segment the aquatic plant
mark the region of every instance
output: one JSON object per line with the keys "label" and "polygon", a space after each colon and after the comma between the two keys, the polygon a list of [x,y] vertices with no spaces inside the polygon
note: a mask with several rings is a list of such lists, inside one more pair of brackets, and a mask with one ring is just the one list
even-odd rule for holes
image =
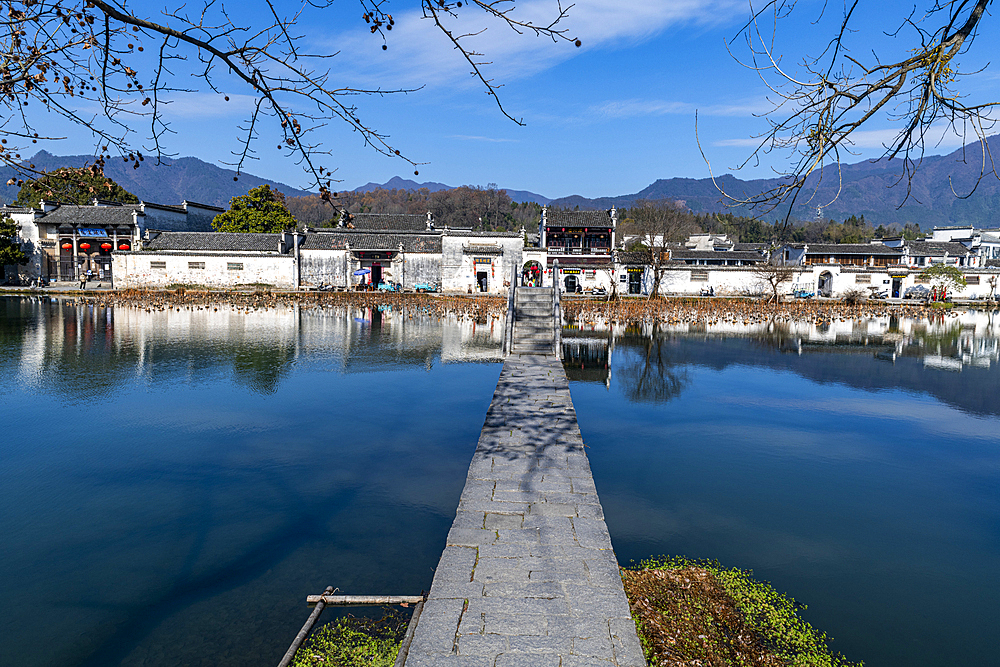
{"label": "aquatic plant", "polygon": [[292,663],[292,667],[312,667],[317,665],[343,667],[392,667],[399,651],[410,617],[394,609],[385,608],[382,619],[348,616],[340,618],[319,628],[298,651]]}
{"label": "aquatic plant", "polygon": [[860,667],[861,663],[852,663],[829,649],[827,637],[800,617],[798,611],[805,608],[767,583],[754,579],[750,571],[722,567],[718,562],[686,559],[682,557],[643,560],[637,568],[622,568],[622,578],[648,665],[700,664],[718,666]]}

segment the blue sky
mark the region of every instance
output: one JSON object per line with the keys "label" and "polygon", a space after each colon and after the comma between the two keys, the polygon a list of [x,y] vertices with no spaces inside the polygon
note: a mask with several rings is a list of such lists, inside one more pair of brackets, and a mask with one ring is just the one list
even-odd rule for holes
{"label": "blue sky", "polygon": [[[667,2],[624,0],[578,0],[563,25],[584,43],[581,48],[516,33],[493,22],[475,44],[494,64],[485,69],[498,82],[505,109],[526,122],[523,128],[509,121],[469,75],[468,67],[430,22],[420,18],[414,2],[386,2],[397,23],[383,52],[381,39],[368,33],[356,0],[337,0],[329,10],[306,9],[301,24],[304,44],[315,53],[340,53],[327,61],[333,82],[346,86],[421,89],[407,94],[356,98],[361,120],[391,136],[392,143],[420,165],[418,177],[407,163],[376,154],[346,125],[331,124],[318,135],[333,155],[319,160],[342,181],[335,189],[349,189],[370,181],[384,182],[394,175],[455,185],[497,183],[507,188],[530,190],[553,198],[575,194],[591,197],[634,193],[659,178],[709,176],[709,169],[696,146],[695,113],[698,109],[701,142],[716,174],[729,172],[751,154],[754,135],[767,127],[755,114],[769,109],[768,91],[756,73],[734,60],[747,55],[746,45],[736,41],[731,55],[726,46],[749,16],[749,3],[739,0],[679,0]],[[249,103],[234,83],[229,104],[207,91],[178,95],[170,114],[176,134],[167,141],[170,151],[220,164],[232,160],[230,152],[238,148],[237,130]],[[804,55],[816,53],[830,36],[840,5],[831,4],[821,18],[822,2],[801,0],[794,15],[779,24],[775,43],[791,73]],[[913,6],[891,1],[867,4],[857,24],[866,30],[850,36],[854,55],[871,59],[868,49],[876,49],[882,57],[904,56],[911,41],[881,34],[894,29]],[[258,145],[260,158],[245,170],[299,187],[309,183],[293,160],[280,158],[273,130],[265,128]],[[860,137],[858,158],[877,156],[882,142],[892,136],[890,121],[879,117]],[[518,1],[516,13],[541,20],[556,13],[555,0]],[[989,95],[997,81],[989,69],[963,86],[974,97]],[[776,156],[736,173],[743,178],[772,176],[784,156]],[[963,62],[967,69],[987,62],[997,48],[983,39]],[[45,148],[63,154],[90,150],[85,138]],[[930,153],[947,153],[962,143],[957,137],[942,133],[943,141]],[[245,0],[238,15],[249,23],[264,8]],[[468,7],[461,19],[474,28],[482,22],[479,10]],[[301,5],[279,1],[278,9],[293,14]],[[148,17],[161,20],[157,6],[150,6]]]}

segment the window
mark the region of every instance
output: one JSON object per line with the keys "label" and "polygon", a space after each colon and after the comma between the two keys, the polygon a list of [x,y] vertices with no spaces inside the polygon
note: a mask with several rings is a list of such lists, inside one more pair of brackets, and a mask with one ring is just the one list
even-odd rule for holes
{"label": "window", "polygon": [[855,277],[855,284],[871,284],[871,274],[857,274]]}
{"label": "window", "polygon": [[708,271],[691,271],[691,282],[708,282]]}
{"label": "window", "polygon": [[980,275],[968,275],[964,277],[966,278],[967,285],[980,285]]}
{"label": "window", "polygon": [[585,277],[588,279],[594,279],[596,276],[596,270],[586,270],[585,273]]}
{"label": "window", "polygon": [[244,270],[244,266],[242,262],[227,262],[227,270],[232,271],[240,271]]}
{"label": "window", "polygon": [[150,269],[166,269],[166,261],[150,261]]}
{"label": "window", "polygon": [[205,262],[188,262],[188,268],[192,270],[199,269],[205,269]]}

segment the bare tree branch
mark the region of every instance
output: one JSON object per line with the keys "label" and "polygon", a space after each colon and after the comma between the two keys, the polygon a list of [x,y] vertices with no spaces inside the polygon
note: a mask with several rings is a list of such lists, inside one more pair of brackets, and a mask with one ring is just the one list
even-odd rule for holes
{"label": "bare tree branch", "polygon": [[[963,77],[979,72],[961,72],[957,60],[973,43],[991,0],[931,0],[924,11],[904,17],[889,35],[909,42],[908,56],[884,62],[873,52],[870,63],[855,55],[847,41],[857,31],[859,1],[846,2],[837,32],[820,55],[804,58],[794,70],[784,66],[775,44],[776,26],[795,9],[795,0],[770,0],[751,16],[739,35],[748,46],[750,58],[742,64],[756,72],[774,97],[774,108],[764,115],[769,128],[758,136],[760,143],[742,167],[775,151],[787,151],[792,157],[777,186],[749,197],[726,192],[716,180],[716,185],[731,205],[746,207],[760,215],[786,205],[785,231],[801,192],[808,190],[803,203],[823,208],[834,201],[842,188],[840,165],[843,158],[854,153],[854,140],[859,129],[888,118],[898,130],[894,139],[884,145],[883,159],[902,158],[902,170],[898,182],[907,188],[903,203],[911,196],[910,183],[915,170],[919,167],[932,132],[954,132],[967,143],[970,132],[982,147],[980,175],[971,191],[955,195],[968,198],[986,173],[997,174],[985,138],[995,122],[990,114],[1000,101],[968,103],[957,87]],[[833,200],[814,202],[815,192],[831,167],[839,180]]]}

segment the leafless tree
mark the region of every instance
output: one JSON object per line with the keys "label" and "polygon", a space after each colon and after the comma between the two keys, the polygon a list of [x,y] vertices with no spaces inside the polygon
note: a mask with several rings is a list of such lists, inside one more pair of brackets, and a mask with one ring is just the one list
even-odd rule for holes
{"label": "leafless tree", "polygon": [[794,274],[794,268],[772,260],[767,262],[754,265],[751,270],[754,276],[760,284],[763,291],[770,293],[767,303],[780,303],[781,291],[782,286],[792,281]]}
{"label": "leafless tree", "polygon": [[[31,175],[35,168],[21,164],[33,144],[65,138],[39,130],[58,117],[67,133],[83,130],[95,138],[94,169],[101,169],[107,159],[124,159],[137,168],[146,156],[167,156],[171,101],[186,93],[213,93],[227,102],[238,92],[254,100],[240,130],[240,142],[232,163],[238,173],[264,149],[258,147],[265,122],[280,128],[279,152],[298,160],[325,200],[331,200],[332,169],[319,162],[331,152],[320,135],[332,123],[342,123],[359,134],[370,148],[389,157],[397,157],[416,167],[418,163],[390,142],[387,135],[363,121],[353,100],[360,96],[381,96],[406,90],[341,86],[332,80],[326,62],[337,55],[308,53],[301,34],[305,15],[329,8],[334,0],[305,0],[294,15],[284,17],[273,0],[259,0],[259,7],[242,4],[234,15],[217,0],[207,0],[193,8],[183,3],[151,19],[125,0],[3,0],[0,39],[0,97],[6,109],[0,127],[0,163],[15,167],[23,177]],[[483,12],[498,27],[581,45],[560,26],[569,9],[555,1],[550,22],[539,24],[518,20],[514,14],[515,0],[420,0],[423,16],[435,24],[499,106],[502,113],[520,124],[501,104],[497,84],[487,76],[485,56],[470,47],[475,34],[456,34],[447,19],[470,12]],[[386,0],[360,0],[362,19],[387,50],[395,20],[387,11]]]}
{"label": "leafless tree", "polygon": [[677,242],[686,240],[689,235],[700,230],[692,216],[670,201],[638,200],[633,208],[629,209],[627,221],[623,226],[622,234],[637,236],[640,243],[650,252],[649,263],[653,279],[650,297],[659,296],[659,290],[662,279],[671,258],[671,250]]}
{"label": "leafless tree", "polygon": [[[742,167],[776,151],[789,153],[789,165],[777,186],[750,197],[722,192],[734,206],[746,206],[762,214],[787,205],[786,230],[794,203],[802,196],[810,206],[826,207],[831,201],[813,202],[817,187],[823,179],[837,179],[837,195],[842,188],[840,161],[851,154],[859,129],[888,118],[898,130],[894,139],[884,144],[883,158],[902,158],[900,179],[909,198],[911,180],[923,157],[927,144],[944,131],[954,132],[965,140],[978,139],[980,179],[988,173],[996,174],[985,136],[995,121],[989,116],[997,101],[968,102],[958,85],[969,72],[961,71],[956,58],[967,53],[977,36],[991,0],[928,0],[916,4],[911,13],[884,29],[903,49],[895,55],[873,53],[866,38],[878,27],[869,24],[870,16],[862,15],[871,5],[854,0],[847,0],[832,36],[820,53],[805,57],[796,66],[781,56],[776,37],[780,23],[796,10],[797,0],[768,0],[753,13],[739,35],[748,47],[749,57],[743,57],[731,46],[733,56],[758,73],[772,95],[773,109],[765,114],[769,129],[758,136],[759,144]],[[955,192],[956,196],[969,197],[975,188],[968,192]],[[824,1],[821,11],[825,14],[831,7]]]}

